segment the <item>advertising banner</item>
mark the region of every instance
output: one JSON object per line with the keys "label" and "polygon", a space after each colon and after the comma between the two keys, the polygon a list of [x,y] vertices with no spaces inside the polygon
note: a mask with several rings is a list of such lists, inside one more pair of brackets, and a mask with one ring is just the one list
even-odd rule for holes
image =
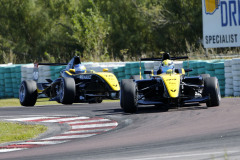
{"label": "advertising banner", "polygon": [[236,47],[240,46],[240,0],[202,0],[202,4],[203,24],[203,43],[205,48],[231,47]]}

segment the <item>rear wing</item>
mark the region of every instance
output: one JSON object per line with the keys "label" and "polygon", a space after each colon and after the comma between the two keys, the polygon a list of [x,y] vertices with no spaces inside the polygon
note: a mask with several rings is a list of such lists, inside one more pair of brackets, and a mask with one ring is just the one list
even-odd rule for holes
{"label": "rear wing", "polygon": [[38,81],[39,75],[38,66],[41,65],[54,66],[58,66],[67,65],[67,63],[34,63],[33,75],[33,79],[34,81]]}

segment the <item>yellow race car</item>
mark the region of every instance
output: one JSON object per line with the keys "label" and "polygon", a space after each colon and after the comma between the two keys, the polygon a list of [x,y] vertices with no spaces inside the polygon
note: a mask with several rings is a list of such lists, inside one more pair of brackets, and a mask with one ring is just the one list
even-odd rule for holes
{"label": "yellow race car", "polygon": [[[87,72],[85,67],[82,65],[79,57],[75,55],[68,64],[60,63],[40,63],[34,65],[33,80],[26,80],[22,81],[19,91],[19,99],[22,106],[34,106],[39,95],[43,94],[51,99],[49,101],[56,101],[63,104],[82,103],[101,103],[103,99],[118,99],[119,97],[120,86],[118,81],[114,74],[107,72],[107,69],[103,69],[103,72],[95,72],[93,71]],[[65,69],[60,72],[60,77],[55,80],[47,79],[45,80],[49,83],[38,83],[39,74],[38,69],[38,65],[67,65]]]}
{"label": "yellow race car", "polygon": [[174,67],[173,60],[180,59],[186,59],[189,57],[170,57],[169,53],[164,53],[162,58],[145,58],[140,61],[161,61],[161,65],[160,65],[158,70],[154,71],[144,71],[145,74],[150,74],[150,79],[122,79],[121,83],[120,104],[122,109],[127,113],[134,113],[138,110],[138,105],[154,105],[159,107],[163,111],[168,111],[169,108],[175,108],[184,106],[184,104],[189,103],[205,103],[209,107],[215,106],[219,106],[221,98],[219,85],[217,77],[212,77],[208,74],[203,74],[198,76],[192,77],[188,77],[185,73],[193,70],[190,69],[175,69]]}

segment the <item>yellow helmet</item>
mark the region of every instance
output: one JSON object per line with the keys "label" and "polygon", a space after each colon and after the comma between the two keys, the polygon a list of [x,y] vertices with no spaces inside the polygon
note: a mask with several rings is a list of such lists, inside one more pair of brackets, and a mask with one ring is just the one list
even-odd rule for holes
{"label": "yellow helmet", "polygon": [[166,73],[167,71],[167,70],[171,69],[172,71],[174,68],[174,66],[173,61],[172,61],[168,59],[167,59],[163,61],[162,62],[161,68],[162,72],[162,73]]}
{"label": "yellow helmet", "polygon": [[173,65],[173,61],[172,61],[168,59],[166,60],[165,60],[162,62],[162,66],[168,66]]}

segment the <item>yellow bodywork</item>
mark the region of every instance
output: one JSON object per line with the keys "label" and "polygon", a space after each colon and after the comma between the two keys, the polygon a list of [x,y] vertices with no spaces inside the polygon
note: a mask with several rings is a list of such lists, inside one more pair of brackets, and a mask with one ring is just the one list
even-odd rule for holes
{"label": "yellow bodywork", "polygon": [[96,72],[95,74],[103,78],[109,85],[114,91],[119,91],[120,89],[120,87],[117,79],[115,75],[111,73],[107,72]]}
{"label": "yellow bodywork", "polygon": [[[117,79],[115,75],[111,73],[107,72],[94,72],[91,74],[95,74],[103,78],[109,85],[114,91],[119,91],[120,89],[120,87]],[[74,75],[68,71],[64,71],[69,75]],[[80,73],[83,74],[87,74],[85,73]]]}
{"label": "yellow bodywork", "polygon": [[170,97],[173,98],[177,98],[179,96],[180,86],[180,80],[181,74],[176,74],[172,73],[174,74],[163,74],[159,75],[161,76],[163,80],[165,85]]}

